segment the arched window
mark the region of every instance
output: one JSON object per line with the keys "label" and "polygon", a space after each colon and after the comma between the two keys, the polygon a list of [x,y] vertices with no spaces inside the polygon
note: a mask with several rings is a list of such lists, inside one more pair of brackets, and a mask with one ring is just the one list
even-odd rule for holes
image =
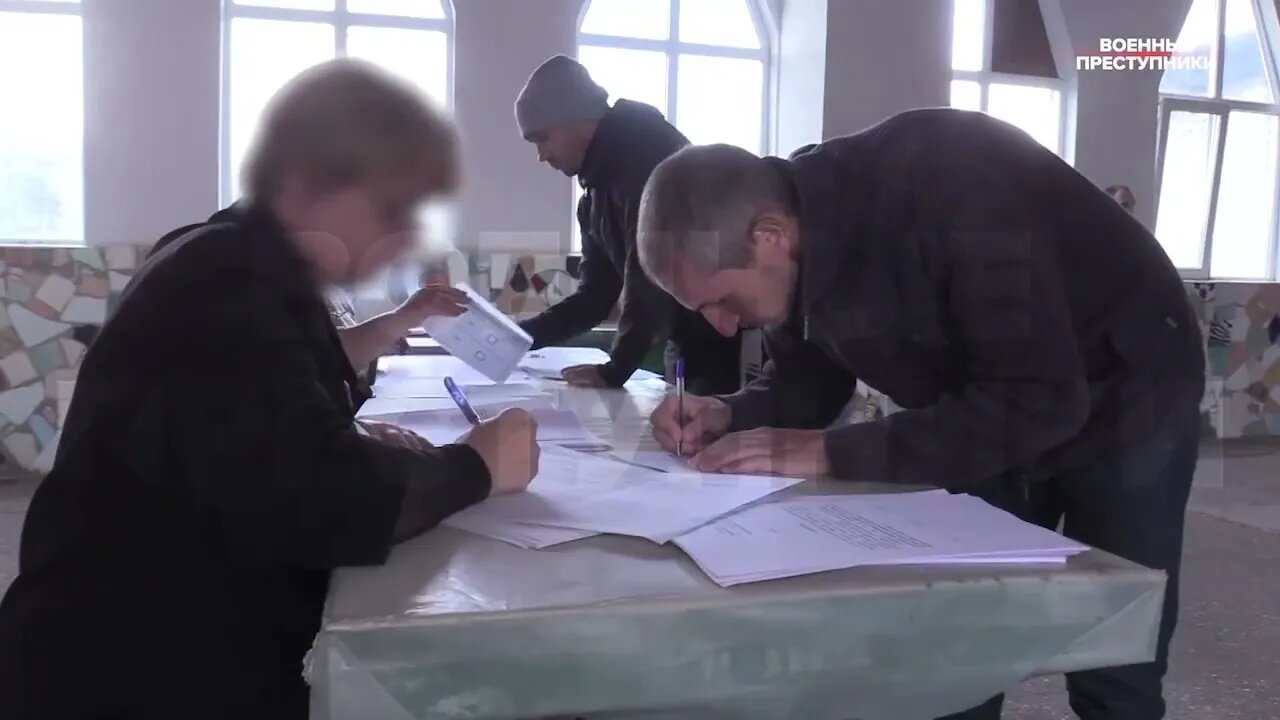
{"label": "arched window", "polygon": [[1266,280],[1277,278],[1277,159],[1280,152],[1280,106],[1277,102],[1276,9],[1271,0],[1194,0],[1176,41],[1175,63],[1166,68],[1161,81],[1158,193],[1156,234],[1176,266],[1190,277]]}
{"label": "arched window", "polygon": [[1038,0],[953,0],[951,107],[985,112],[1020,128],[1057,154],[1063,155],[1066,124],[1063,74],[1054,52],[1049,30]]}
{"label": "arched window", "polygon": [[[757,0],[588,0],[580,18],[578,56],[596,81],[610,93],[610,103],[622,98],[653,105],[695,144],[731,143],[761,155],[768,150],[770,67],[770,43],[762,4]],[[581,248],[575,221],[573,250]]]}
{"label": "arched window", "polygon": [[0,111],[0,243],[80,243],[84,242],[83,53],[81,6],[78,0],[48,1],[0,0],[0,101],[5,109]]}
{"label": "arched window", "polygon": [[366,59],[406,78],[444,107],[450,104],[452,15],[448,0],[225,0],[224,10],[222,187],[224,203],[239,195],[239,169],[266,101],[288,80],[306,68],[335,57],[349,56]]}

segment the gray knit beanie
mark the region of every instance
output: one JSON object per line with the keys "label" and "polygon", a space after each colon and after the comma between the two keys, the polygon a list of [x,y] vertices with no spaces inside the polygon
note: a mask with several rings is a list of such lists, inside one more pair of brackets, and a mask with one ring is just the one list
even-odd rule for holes
{"label": "gray knit beanie", "polygon": [[585,67],[573,59],[563,55],[556,55],[543,63],[530,76],[515,103],[515,115],[521,135],[527,139],[533,133],[558,125],[577,122],[598,121],[608,112],[608,92],[593,81]]}

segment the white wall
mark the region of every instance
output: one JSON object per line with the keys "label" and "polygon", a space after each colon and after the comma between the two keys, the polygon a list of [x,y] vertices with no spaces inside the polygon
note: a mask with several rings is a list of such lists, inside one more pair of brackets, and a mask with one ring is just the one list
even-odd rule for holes
{"label": "white wall", "polygon": [[[1161,75],[1159,71],[1084,71],[1078,72],[1077,137],[1074,166],[1100,187],[1116,184],[1129,184],[1138,200],[1136,216],[1150,227],[1154,227],[1155,207],[1155,167],[1158,136],[1158,87]],[[1061,5],[1073,46],[1079,52],[1097,50],[1099,37],[1176,37],[1190,4],[1190,0],[1069,0]]]}
{"label": "white wall", "polygon": [[826,76],[823,136],[829,138],[863,130],[893,114],[914,108],[947,105],[949,100],[951,3],[943,0],[833,0],[828,3]]}
{"label": "white wall", "polygon": [[828,0],[792,0],[782,7],[779,44],[777,51],[778,79],[775,138],[776,153],[784,157],[797,147],[822,140],[823,118],[822,109],[825,101]]}
{"label": "white wall", "polygon": [[208,216],[216,207],[218,195],[220,4],[217,0],[104,0],[83,2],[85,86],[85,240],[92,245],[153,243],[163,232]]}

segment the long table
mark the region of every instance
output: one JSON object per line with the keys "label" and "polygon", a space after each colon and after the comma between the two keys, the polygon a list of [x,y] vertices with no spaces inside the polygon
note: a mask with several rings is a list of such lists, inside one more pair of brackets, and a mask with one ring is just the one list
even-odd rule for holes
{"label": "long table", "polygon": [[[342,569],[334,574],[321,633],[307,662],[315,720],[377,720],[575,717],[601,718],[924,719],[959,711],[1033,676],[1152,660],[1166,576],[1095,549],[1054,567],[868,567],[724,589],[714,585],[677,549],[629,537],[600,536],[538,551],[525,550],[446,527],[399,545],[382,567]],[[645,421],[664,391],[660,382],[629,383],[624,390],[573,389],[547,382],[556,402],[573,410],[621,454],[652,446]],[[885,492],[883,484],[810,480],[788,493]]]}

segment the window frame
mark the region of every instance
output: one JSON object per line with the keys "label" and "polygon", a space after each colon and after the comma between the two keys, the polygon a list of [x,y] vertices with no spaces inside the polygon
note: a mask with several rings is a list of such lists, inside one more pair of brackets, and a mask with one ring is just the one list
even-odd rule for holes
{"label": "window frame", "polygon": [[[1070,68],[1063,63],[1063,55],[1055,36],[1047,8],[1040,2],[1040,11],[1045,32],[1059,77],[1055,79],[1026,75],[1015,75],[991,70],[994,34],[995,4],[993,0],[982,0],[984,14],[983,27],[982,63],[980,70],[965,70],[952,67],[950,81],[974,81],[979,87],[979,112],[988,113],[989,88],[991,84],[1014,85],[1052,90],[1057,92],[1058,108],[1057,147],[1054,153],[1065,159],[1068,155],[1070,132],[1069,92],[1071,88],[1069,79],[1064,76]],[[955,4],[953,0],[951,34],[954,42],[954,22]]]}
{"label": "window frame", "polygon": [[[1164,175],[1170,120],[1173,111],[1217,117],[1218,121],[1211,186],[1209,191],[1200,265],[1194,268],[1176,268],[1183,279],[1199,281],[1215,280],[1251,282],[1273,282],[1280,278],[1280,200],[1274,204],[1270,223],[1271,235],[1267,250],[1266,275],[1260,278],[1214,277],[1211,270],[1214,229],[1231,111],[1240,111],[1270,115],[1280,120],[1280,56],[1276,46],[1280,35],[1275,5],[1261,0],[1250,0],[1259,31],[1263,69],[1275,100],[1272,104],[1221,98],[1224,71],[1225,31],[1227,0],[1211,0],[1216,3],[1216,30],[1210,56],[1212,65],[1208,97],[1159,92],[1156,165],[1155,170],[1155,221],[1157,225]],[[1280,193],[1280,152],[1273,172],[1277,189]]]}
{"label": "window frame", "polygon": [[[88,247],[87,210],[86,146],[85,137],[86,114],[85,101],[87,95],[82,71],[81,99],[80,184],[81,224],[78,238],[41,239],[12,237],[0,238],[0,244],[14,246],[37,248],[79,248]],[[73,16],[80,19],[82,64],[84,61],[84,23],[83,0],[65,0],[58,2],[51,2],[47,0],[0,0],[0,13],[16,13]]]}
{"label": "window frame", "polygon": [[331,10],[321,10],[240,5],[233,0],[222,0],[220,71],[219,144],[219,188],[220,204],[225,205],[235,200],[232,190],[238,168],[232,168],[230,133],[231,67],[231,21],[238,18],[317,23],[329,25],[335,30],[335,58],[346,57],[347,31],[353,27],[370,27],[443,32],[446,43],[446,86],[445,109],[452,109],[454,104],[455,78],[455,15],[451,0],[439,0],[444,11],[445,18],[430,18],[349,12],[347,8],[348,0],[334,0],[335,7]]}
{"label": "window frame", "polygon": [[[668,37],[663,39],[636,38],[583,32],[582,28],[593,0],[585,0],[579,10],[576,27],[574,59],[580,59],[580,51],[583,46],[657,52],[663,53],[667,60],[666,101],[667,106],[664,115],[668,121],[677,126],[678,110],[677,106],[679,57],[683,55],[753,60],[762,62],[760,153],[767,154],[773,150],[773,99],[775,90],[775,73],[774,50],[777,45],[765,0],[742,0],[747,6],[762,47],[756,49],[686,42],[679,39],[679,13],[681,0],[669,0]],[[576,212],[579,194],[575,188],[571,194],[571,229],[566,255],[579,256],[582,252]],[[573,188],[579,187],[577,179],[572,177]]]}

